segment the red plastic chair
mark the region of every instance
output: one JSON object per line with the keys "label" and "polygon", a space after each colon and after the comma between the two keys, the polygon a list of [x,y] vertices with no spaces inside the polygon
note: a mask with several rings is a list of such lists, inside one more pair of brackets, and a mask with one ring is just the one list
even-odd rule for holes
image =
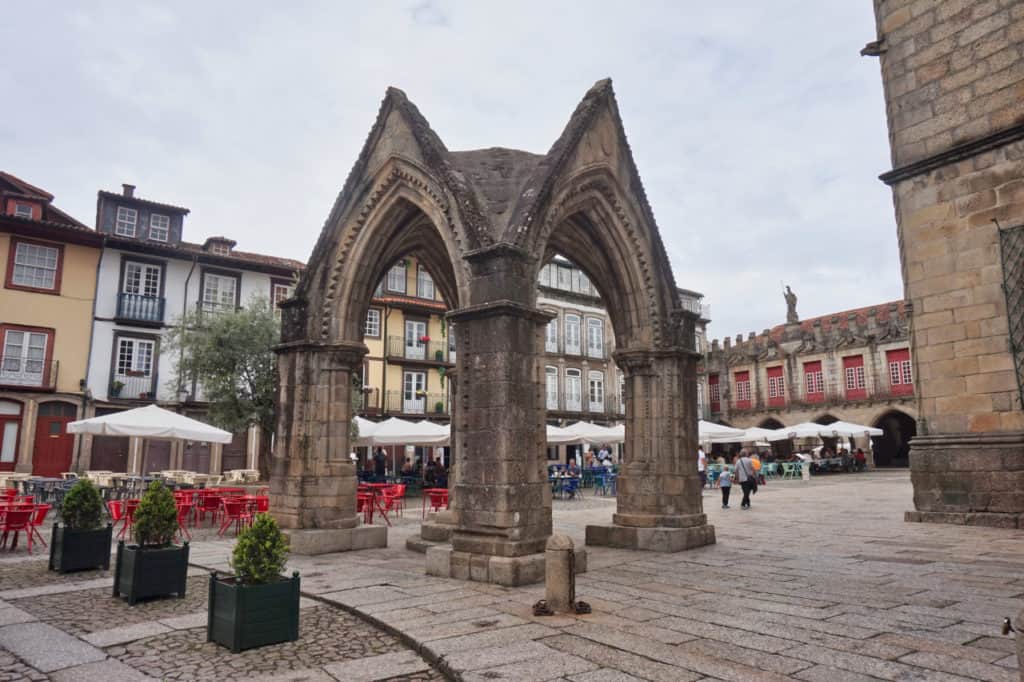
{"label": "red plastic chair", "polygon": [[396,484],[391,487],[389,494],[395,498],[395,507],[396,513],[400,516],[403,514],[405,507],[406,484]]}
{"label": "red plastic chair", "polygon": [[118,523],[124,523],[124,502],[119,500],[111,500],[107,502],[107,507],[113,527],[116,528]]}
{"label": "red plastic chair", "polygon": [[256,501],[256,513],[265,513],[269,512],[269,496],[257,496]]}
{"label": "red plastic chair", "polygon": [[249,505],[244,501],[225,498],[222,503],[223,507],[223,520],[218,533],[221,537],[234,522],[235,528],[235,534],[237,535],[243,525],[250,525],[253,517],[249,509]]}
{"label": "red plastic chair", "polygon": [[137,499],[124,500],[124,519],[121,531],[118,537],[121,538],[128,532],[130,537],[134,523],[134,515],[140,501]]}
{"label": "red plastic chair", "polygon": [[188,519],[193,507],[192,503],[189,502],[177,503],[177,516],[180,538],[191,540],[191,536],[187,528]]}
{"label": "red plastic chair", "polygon": [[207,514],[210,514],[212,523],[216,524],[222,508],[222,499],[220,495],[216,494],[205,494],[200,499],[199,506],[196,508],[197,522],[199,524],[203,523]]}
{"label": "red plastic chair", "polygon": [[3,524],[0,528],[2,535],[0,535],[0,547],[6,547],[8,537],[10,533],[14,532],[14,537],[12,538],[11,551],[16,550],[19,534],[22,532],[26,533],[28,553],[31,554],[33,541],[31,521],[32,523],[33,509],[19,510],[10,509],[5,513]]}
{"label": "red plastic chair", "polygon": [[31,523],[32,535],[42,543],[45,548],[48,544],[38,530],[43,524],[52,507],[52,504],[42,504],[36,506],[33,512]]}
{"label": "red plastic chair", "polygon": [[3,498],[9,501],[18,495],[17,489],[12,488],[0,491],[0,498]]}
{"label": "red plastic chair", "polygon": [[428,490],[431,511],[439,511],[442,507],[447,508],[448,504],[448,490]]}
{"label": "red plastic chair", "polygon": [[374,494],[367,492],[357,492],[357,502],[356,511],[363,514],[364,518],[363,520],[365,524],[371,524],[372,522],[374,498]]}

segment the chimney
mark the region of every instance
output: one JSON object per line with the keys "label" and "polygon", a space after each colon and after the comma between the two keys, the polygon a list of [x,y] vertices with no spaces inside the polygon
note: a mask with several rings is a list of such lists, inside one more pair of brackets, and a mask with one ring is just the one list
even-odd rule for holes
{"label": "chimney", "polygon": [[129,184],[122,184],[123,192],[123,196],[128,197],[134,197],[135,185]]}

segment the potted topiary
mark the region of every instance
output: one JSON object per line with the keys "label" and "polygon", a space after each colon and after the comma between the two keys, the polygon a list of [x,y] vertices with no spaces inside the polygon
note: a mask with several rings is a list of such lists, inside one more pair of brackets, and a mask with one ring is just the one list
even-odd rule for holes
{"label": "potted topiary", "polygon": [[444,409],[444,406],[442,401],[437,401],[434,406],[435,412],[435,413],[439,414],[443,413]]}
{"label": "potted topiary", "polygon": [[111,397],[116,398],[120,397],[121,392],[125,385],[123,382],[116,380],[111,383]]}
{"label": "potted topiary", "polygon": [[189,550],[188,541],[181,546],[171,544],[178,529],[177,508],[171,491],[159,481],[153,481],[141,499],[134,515],[134,534],[138,545],[126,545],[123,540],[118,543],[116,559],[113,592],[114,596],[125,595],[130,605],[142,598],[175,594],[182,599],[185,595]]}
{"label": "potted topiary", "polygon": [[109,523],[102,528],[103,501],[98,490],[89,480],[82,479],[76,482],[64,497],[60,511],[64,526],[54,522],[50,546],[49,569],[61,572],[100,568],[109,569],[112,534],[112,527]]}
{"label": "potted topiary", "polygon": [[219,577],[215,571],[211,574],[209,586],[207,639],[229,648],[235,653],[245,649],[299,639],[299,618],[300,581],[298,572],[294,572],[290,579],[280,575],[287,561],[288,547],[285,537],[270,514],[257,514],[252,526],[239,535],[229,563],[236,575]]}

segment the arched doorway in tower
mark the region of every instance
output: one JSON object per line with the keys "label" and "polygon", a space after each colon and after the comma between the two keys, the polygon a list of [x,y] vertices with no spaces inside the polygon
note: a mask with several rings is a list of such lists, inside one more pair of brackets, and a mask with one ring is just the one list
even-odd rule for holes
{"label": "arched doorway in tower", "polygon": [[873,426],[883,429],[884,435],[872,438],[872,445],[874,456],[874,463],[876,467],[909,467],[909,441],[916,435],[917,429],[915,420],[904,412],[894,409],[883,414],[874,422]]}

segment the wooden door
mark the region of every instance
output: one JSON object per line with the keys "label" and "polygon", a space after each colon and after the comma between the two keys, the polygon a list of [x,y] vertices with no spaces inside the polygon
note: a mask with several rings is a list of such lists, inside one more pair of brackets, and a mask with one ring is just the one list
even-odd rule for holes
{"label": "wooden door", "polygon": [[75,419],[77,411],[75,406],[69,403],[51,402],[40,405],[37,417],[33,454],[33,475],[48,477],[60,477],[60,473],[70,471],[75,436],[67,432],[66,425]]}

